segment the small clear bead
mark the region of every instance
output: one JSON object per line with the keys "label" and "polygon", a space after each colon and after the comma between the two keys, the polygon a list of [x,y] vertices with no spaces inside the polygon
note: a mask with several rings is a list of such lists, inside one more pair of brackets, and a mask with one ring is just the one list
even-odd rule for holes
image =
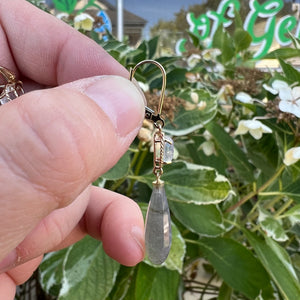
{"label": "small clear bead", "polygon": [[164,136],[164,149],[163,162],[166,164],[170,164],[172,161],[174,154],[174,143],[171,137],[169,136]]}
{"label": "small clear bead", "polygon": [[7,97],[5,96],[1,98],[0,99],[0,105],[2,105],[10,101],[11,100]]}

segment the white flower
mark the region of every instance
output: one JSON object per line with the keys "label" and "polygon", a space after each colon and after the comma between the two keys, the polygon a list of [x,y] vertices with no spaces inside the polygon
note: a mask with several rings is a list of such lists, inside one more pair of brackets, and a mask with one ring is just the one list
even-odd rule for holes
{"label": "white flower", "polygon": [[223,74],[225,70],[224,66],[220,63],[217,62],[215,65],[216,66],[210,67],[211,66],[206,67],[206,69],[209,73],[213,72],[216,73]]}
{"label": "white flower", "polygon": [[253,98],[248,94],[244,92],[239,92],[236,96],[236,100],[240,101],[240,102],[248,104],[252,104],[253,102]]}
{"label": "white flower", "polygon": [[284,162],[284,164],[288,166],[293,164],[297,162],[300,158],[300,147],[294,147],[290,149],[285,153]]}
{"label": "white flower", "polygon": [[282,89],[279,92],[279,96],[281,100],[279,103],[279,109],[284,112],[290,113],[300,118],[300,86],[295,86],[297,87],[290,88],[290,87]]}
{"label": "white flower", "polygon": [[265,89],[275,95],[278,94],[278,95],[280,99],[279,105],[279,109],[283,112],[291,113],[299,118],[300,118],[300,86],[293,86],[295,87],[290,86],[285,82],[280,80],[276,80],[272,83],[272,87],[265,85],[264,86]]}
{"label": "white flower", "polygon": [[198,93],[194,92],[191,92],[191,98],[192,102],[197,104],[199,101],[199,97]]}
{"label": "white flower", "polygon": [[229,100],[228,98],[234,95],[234,91],[233,86],[229,84],[224,84],[220,89],[217,95],[217,97],[222,105],[226,103],[230,101]]}
{"label": "white flower", "polygon": [[206,108],[207,104],[205,101],[201,100],[197,106],[198,110],[202,111],[203,110]]}
{"label": "white flower", "polygon": [[209,156],[216,153],[215,145],[212,139],[212,135],[206,129],[204,133],[203,132],[203,137],[204,137],[206,141],[201,144],[198,149],[199,150],[201,149],[207,157],[208,156]]}
{"label": "white flower", "polygon": [[241,120],[238,125],[238,127],[236,131],[235,132],[236,135],[240,134],[241,135],[248,133],[248,132],[257,140],[261,138],[263,133],[272,133],[272,129],[268,127],[261,122],[257,120]]}
{"label": "white flower", "polygon": [[213,141],[211,140],[203,142],[200,146],[199,148],[200,150],[201,148],[206,156],[211,156],[209,155],[215,154],[215,145]]}
{"label": "white flower", "polygon": [[212,136],[210,132],[206,130],[205,130],[203,134],[203,137],[208,141],[212,139]]}
{"label": "white flower", "polygon": [[142,92],[148,92],[149,90],[149,84],[148,83],[144,83],[139,81],[138,83],[139,87],[144,91]]}
{"label": "white flower", "polygon": [[[248,104],[253,104],[254,100],[250,95],[244,92],[239,92],[236,96],[236,100],[237,100],[243,103]],[[242,110],[244,115],[249,115],[253,114],[253,111],[244,106],[243,106]]]}
{"label": "white flower", "polygon": [[200,79],[200,74],[198,73],[193,73],[189,72],[185,74],[185,76],[187,80],[189,83],[193,83],[199,81]]}
{"label": "white flower", "polygon": [[268,91],[274,95],[280,94],[279,93],[280,91],[284,89],[290,89],[290,86],[284,81],[280,80],[276,80],[272,83],[272,87],[266,84],[263,84],[264,89]]}
{"label": "white flower", "polygon": [[192,68],[196,66],[199,61],[200,63],[201,58],[200,55],[196,54],[192,54],[187,60],[187,63],[190,68]]}
{"label": "white flower", "polygon": [[152,139],[152,132],[148,129],[143,127],[141,128],[140,129],[138,133],[138,137],[140,141],[141,140],[143,142],[147,142],[147,143],[151,141]]}
{"label": "white flower", "polygon": [[289,86],[287,82],[280,80],[276,80],[272,83],[272,87],[273,89],[278,91],[278,92],[282,89],[289,88]]}
{"label": "white flower", "polygon": [[196,104],[192,103],[188,101],[185,101],[184,105],[184,109],[187,111],[190,111],[195,109],[196,108]]}
{"label": "white flower", "polygon": [[67,20],[69,18],[69,14],[65,13],[59,13],[55,16],[59,19],[62,20]]}
{"label": "white flower", "polygon": [[202,41],[203,45],[205,48],[209,48],[210,47],[212,43],[212,39],[209,37],[207,38]]}
{"label": "white flower", "polygon": [[205,109],[207,105],[207,103],[206,102],[202,100],[199,102],[199,97],[198,93],[194,92],[190,92],[192,93],[190,94],[192,102],[186,101],[184,105],[185,110],[189,111],[192,110],[196,109],[196,108],[201,111]]}
{"label": "white flower", "polygon": [[214,60],[221,54],[221,50],[213,48],[209,49],[206,49],[201,52],[203,53],[201,53],[204,60]]}
{"label": "white flower", "polygon": [[78,30],[81,29],[88,30],[86,31],[91,31],[93,28],[93,24],[95,20],[95,19],[88,14],[84,13],[78,14],[80,15],[75,16],[74,21],[74,28]]}
{"label": "white flower", "polygon": [[274,95],[277,95],[278,93],[279,92],[275,89],[266,84],[263,84],[263,88],[268,91]]}

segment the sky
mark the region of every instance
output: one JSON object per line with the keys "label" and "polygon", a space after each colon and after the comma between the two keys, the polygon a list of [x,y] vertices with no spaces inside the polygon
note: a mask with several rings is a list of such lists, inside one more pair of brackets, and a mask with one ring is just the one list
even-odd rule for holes
{"label": "sky", "polygon": [[[123,4],[125,9],[147,20],[148,22],[145,28],[144,32],[144,36],[147,37],[150,27],[156,24],[159,19],[167,20],[171,20],[176,12],[180,11],[181,8],[187,8],[191,5],[196,4],[201,4],[204,0],[148,0],[144,1],[138,0],[123,0]],[[117,0],[108,0],[112,4],[116,6]]]}

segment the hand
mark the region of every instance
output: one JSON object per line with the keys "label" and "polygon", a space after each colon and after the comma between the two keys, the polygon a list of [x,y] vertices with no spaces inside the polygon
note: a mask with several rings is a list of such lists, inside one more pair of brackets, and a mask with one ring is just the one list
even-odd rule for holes
{"label": "hand", "polygon": [[90,186],[91,182],[112,167],[127,149],[139,130],[144,116],[144,104],[142,95],[128,79],[128,72],[123,68],[95,43],[54,17],[39,10],[23,0],[0,0],[0,65],[16,73],[18,78],[23,81],[26,94],[0,107],[0,299],[13,299],[16,286],[27,280],[38,266],[44,253],[70,245],[88,234],[103,242],[103,246],[108,255],[125,265],[134,265],[143,259],[144,253],[143,220],[142,215],[137,205],[129,199],[113,192]]}

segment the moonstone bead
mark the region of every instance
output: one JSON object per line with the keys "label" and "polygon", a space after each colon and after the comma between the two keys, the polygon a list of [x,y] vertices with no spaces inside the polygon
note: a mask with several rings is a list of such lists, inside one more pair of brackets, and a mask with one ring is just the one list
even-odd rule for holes
{"label": "moonstone bead", "polygon": [[174,154],[174,143],[171,137],[169,136],[164,136],[164,147],[163,162],[166,164],[170,164],[172,161]]}
{"label": "moonstone bead", "polygon": [[168,204],[163,183],[159,184],[153,183],[153,191],[150,200],[147,212],[146,220],[145,239],[146,253],[150,261],[154,264],[162,264],[166,259],[168,255],[170,250],[172,237],[171,228],[170,213]]}

